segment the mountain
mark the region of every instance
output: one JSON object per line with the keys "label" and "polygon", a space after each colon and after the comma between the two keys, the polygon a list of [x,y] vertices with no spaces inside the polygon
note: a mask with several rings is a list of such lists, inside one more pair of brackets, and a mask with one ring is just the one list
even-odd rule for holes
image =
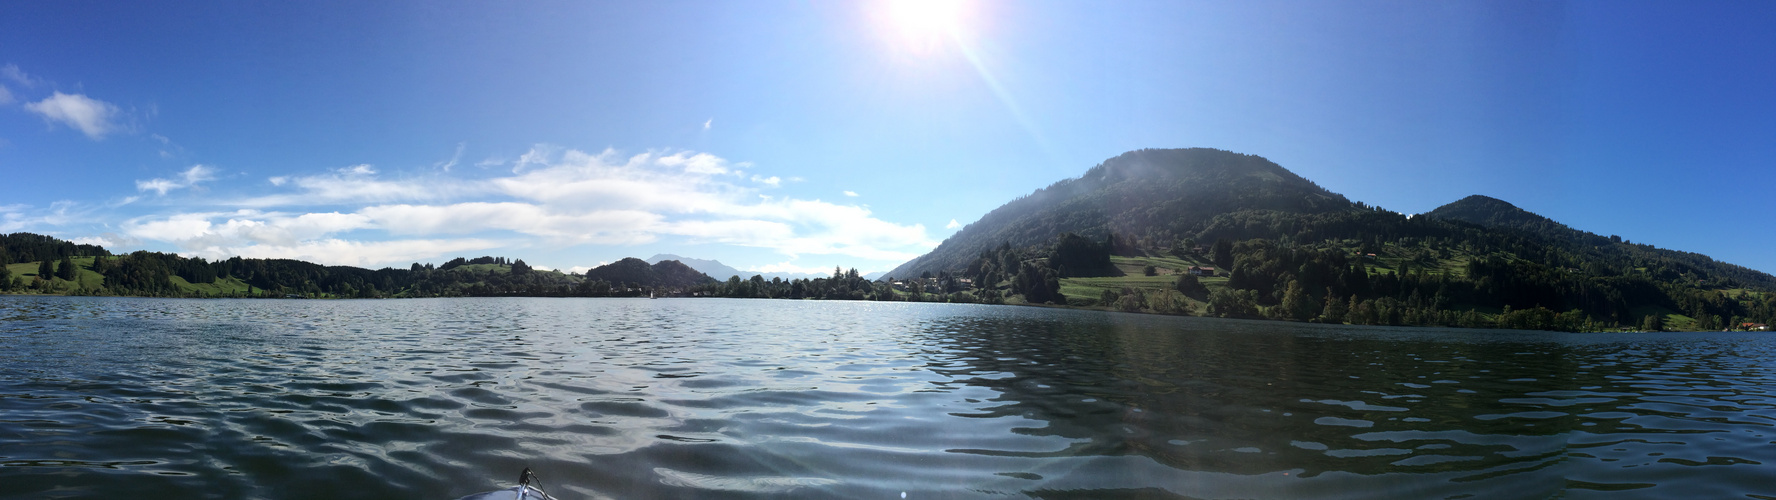
{"label": "mountain", "polygon": [[1659,248],[1577,230],[1498,199],[1473,195],[1419,216],[1408,216],[1347,200],[1260,157],[1210,149],[1136,150],[1104,161],[1078,178],[1063,180],[993,210],[929,252],[888,273],[901,278],[930,274],[947,290],[953,280],[967,279],[975,300],[1056,304],[1135,311],[1361,324],[1485,327],[1587,331],[1618,328],[1707,330],[1776,322],[1776,277],[1699,254]]}
{"label": "mountain", "polygon": [[1634,244],[1614,235],[1608,237],[1572,228],[1504,201],[1481,195],[1472,195],[1422,214],[1426,217],[1472,224],[1495,231],[1522,235],[1588,262],[1627,263],[1646,273],[1651,263],[1666,280],[1685,275],[1704,280],[1711,279],[1724,280],[1723,284],[1744,285],[1765,290],[1776,290],[1776,278],[1766,273],[1728,263],[1717,261],[1703,254],[1658,248],[1648,245]]}
{"label": "mountain", "polygon": [[[738,276],[744,279],[748,279],[756,274],[766,280],[777,278],[787,281],[801,279],[831,278],[830,274],[818,273],[758,272],[741,271],[716,260],[708,260],[682,257],[674,254],[657,254],[645,261],[651,264],[669,260],[676,260],[698,271],[718,280],[724,281],[733,276]],[[872,280],[882,277],[885,273],[879,272],[862,274],[863,278]]]}
{"label": "mountain", "polygon": [[733,276],[751,277],[750,275],[714,260],[694,259],[671,254],[658,254],[645,260],[649,264],[657,264],[661,262],[670,260],[679,262],[714,279],[724,281]]}
{"label": "mountain", "polygon": [[1332,193],[1262,157],[1213,149],[1196,148],[1188,149],[1147,149],[1132,151],[1104,161],[1078,178],[1063,180],[1012,201],[992,211],[941,243],[936,249],[885,274],[898,277],[960,270],[984,251],[1003,244],[1018,247],[1046,244],[1062,233],[1074,233],[1096,240],[1104,240],[1108,234],[1138,235],[1169,246],[1170,240],[1197,233],[1215,216],[1232,212],[1257,210],[1312,213],[1356,210],[1356,206],[1337,193]]}
{"label": "mountain", "polygon": [[676,260],[666,260],[651,264],[643,260],[631,257],[622,259],[616,262],[588,270],[583,276],[588,280],[603,281],[615,284],[632,284],[647,287],[682,287],[715,282],[716,280]]}
{"label": "mountain", "polygon": [[1571,231],[1568,227],[1545,217],[1522,209],[1508,202],[1481,195],[1472,195],[1445,205],[1424,214],[1429,217],[1462,221],[1487,227],[1506,227],[1538,232],[1555,231]]}

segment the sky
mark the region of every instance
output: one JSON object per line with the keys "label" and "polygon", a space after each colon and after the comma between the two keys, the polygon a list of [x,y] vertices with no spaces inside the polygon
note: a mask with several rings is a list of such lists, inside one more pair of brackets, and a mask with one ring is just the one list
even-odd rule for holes
{"label": "sky", "polygon": [[717,2],[8,2],[0,15],[0,233],[36,232],[123,251],[154,250],[208,258],[275,257],[373,268],[487,255],[517,257],[534,266],[575,271],[624,258],[671,253],[762,272],[885,271],[925,252],[997,206],[1136,148],[1207,147],[1260,155],[1352,200],[1416,214],[1472,194],[1490,195],[1580,229],[1776,272],[1776,6],[1774,2],[1254,1],[792,1]]}

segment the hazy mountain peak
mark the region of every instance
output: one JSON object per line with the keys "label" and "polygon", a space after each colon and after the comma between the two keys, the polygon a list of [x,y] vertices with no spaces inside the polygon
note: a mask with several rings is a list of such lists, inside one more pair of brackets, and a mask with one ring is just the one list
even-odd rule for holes
{"label": "hazy mountain peak", "polygon": [[683,257],[675,254],[658,254],[645,260],[651,265],[670,260],[679,262],[695,270],[718,280],[725,280],[730,277],[743,274],[742,272],[730,266],[725,265],[718,261]]}

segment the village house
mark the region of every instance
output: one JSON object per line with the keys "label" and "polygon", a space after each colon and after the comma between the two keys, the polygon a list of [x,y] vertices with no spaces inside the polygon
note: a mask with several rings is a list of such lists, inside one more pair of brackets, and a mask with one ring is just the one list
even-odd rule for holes
{"label": "village house", "polygon": [[1190,275],[1211,277],[1215,275],[1215,267],[1206,267],[1192,266],[1187,269],[1187,271]]}
{"label": "village house", "polygon": [[1750,331],[1768,331],[1768,327],[1766,324],[1745,322],[1741,325],[1743,330]]}

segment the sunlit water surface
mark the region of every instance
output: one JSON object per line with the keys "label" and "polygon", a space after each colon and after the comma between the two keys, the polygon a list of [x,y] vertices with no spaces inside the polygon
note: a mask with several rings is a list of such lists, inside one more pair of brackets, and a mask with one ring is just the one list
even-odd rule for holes
{"label": "sunlit water surface", "polygon": [[993,306],[704,299],[470,299],[341,301],[0,297],[0,498],[451,498],[510,485],[520,469],[531,466],[563,500],[586,498],[1089,498],[1776,498],[1774,337],[1754,334],[1572,334],[1319,326]]}

